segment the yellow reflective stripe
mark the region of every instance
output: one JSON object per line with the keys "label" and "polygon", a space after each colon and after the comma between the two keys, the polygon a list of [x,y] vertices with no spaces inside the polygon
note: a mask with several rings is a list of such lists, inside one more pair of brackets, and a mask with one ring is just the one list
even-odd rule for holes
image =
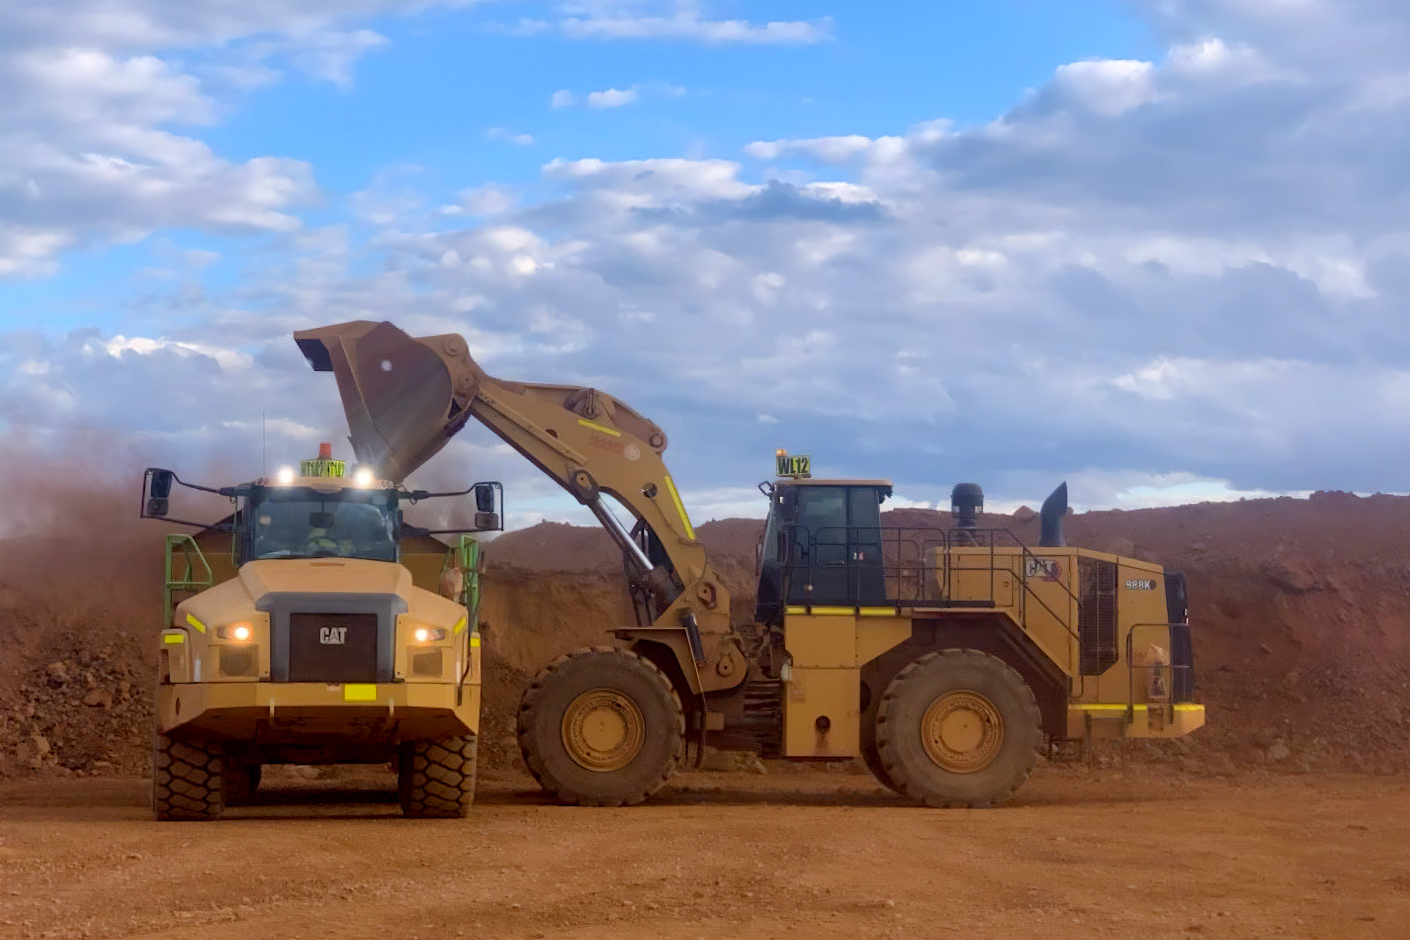
{"label": "yellow reflective stripe", "polygon": [[453,634],[457,635],[464,630],[468,622],[468,616],[462,616],[456,623],[453,628]]}
{"label": "yellow reflective stripe", "polygon": [[470,647],[481,647],[481,635],[477,632],[471,634],[470,641]]}
{"label": "yellow reflective stripe", "polygon": [[206,626],[199,620],[190,614],[187,614],[186,619],[187,623],[192,626],[198,631],[202,633],[206,633]]}
{"label": "yellow reflective stripe", "polygon": [[1194,711],[1203,712],[1205,708],[1204,704],[1184,703],[1178,703],[1173,706],[1176,711]]}
{"label": "yellow reflective stripe", "polygon": [[693,541],[695,537],[694,531],[677,490],[669,473],[666,473],[664,479],[666,485],[680,516],[685,528],[688,538]]}
{"label": "yellow reflective stripe", "polygon": [[375,702],[377,698],[377,688],[375,684],[344,684],[343,689],[343,697],[345,702]]}
{"label": "yellow reflective stripe", "polygon": [[580,418],[577,422],[581,425],[616,437],[621,437],[623,433],[619,430],[604,426],[589,420]]}
{"label": "yellow reflective stripe", "polygon": [[896,616],[898,611],[894,608],[886,608],[864,607],[859,609],[859,615],[866,617],[891,616]]}
{"label": "yellow reflective stripe", "polygon": [[833,616],[850,616],[856,612],[855,608],[835,606],[814,606],[810,608],[802,606],[791,606],[786,608],[786,613],[796,615]]}
{"label": "yellow reflective stripe", "polygon": [[168,633],[163,635],[163,642],[169,645],[185,643],[185,635],[180,633]]}

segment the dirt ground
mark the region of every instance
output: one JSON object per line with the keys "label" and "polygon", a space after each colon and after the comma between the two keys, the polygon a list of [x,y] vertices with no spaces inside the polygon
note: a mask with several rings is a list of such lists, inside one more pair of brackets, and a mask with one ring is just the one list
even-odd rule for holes
{"label": "dirt ground", "polygon": [[866,777],[834,772],[686,775],[652,804],[628,809],[576,809],[548,803],[525,775],[506,770],[487,773],[469,820],[421,823],[399,819],[389,776],[366,770],[331,785],[282,770],[268,794],[217,823],[159,824],[149,821],[141,778],[23,779],[0,782],[0,937],[338,938],[679,938],[1065,937],[1398,938],[1410,936],[1410,781],[1406,775],[1279,775],[1257,772],[1204,780],[1137,765],[1107,770],[1045,764],[1007,807],[985,811],[942,811],[908,806]]}

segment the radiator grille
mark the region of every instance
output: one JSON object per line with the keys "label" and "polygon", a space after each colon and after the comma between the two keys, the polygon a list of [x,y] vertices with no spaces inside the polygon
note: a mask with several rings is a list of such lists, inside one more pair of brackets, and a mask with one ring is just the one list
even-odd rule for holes
{"label": "radiator grille", "polygon": [[1079,561],[1080,595],[1079,637],[1080,645],[1080,670],[1082,675],[1101,675],[1117,662],[1116,607],[1117,567],[1115,563],[1082,557]]}
{"label": "radiator grille", "polygon": [[293,682],[370,683],[377,681],[378,616],[374,613],[339,614],[335,613],[290,613],[289,618],[289,657],[288,680]]}

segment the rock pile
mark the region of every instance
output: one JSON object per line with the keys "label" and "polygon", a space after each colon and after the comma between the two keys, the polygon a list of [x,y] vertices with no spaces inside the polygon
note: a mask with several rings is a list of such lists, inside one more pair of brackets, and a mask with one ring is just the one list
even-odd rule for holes
{"label": "rock pile", "polygon": [[18,683],[0,715],[0,774],[44,771],[81,776],[111,773],[137,773],[146,771],[152,710],[151,676],[139,657],[113,644],[92,650],[75,640],[61,656],[29,670]]}

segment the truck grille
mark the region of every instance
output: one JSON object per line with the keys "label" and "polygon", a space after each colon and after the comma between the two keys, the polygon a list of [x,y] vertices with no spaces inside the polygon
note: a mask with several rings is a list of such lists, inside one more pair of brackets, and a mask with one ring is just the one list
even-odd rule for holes
{"label": "truck grille", "polygon": [[374,613],[289,613],[289,645],[288,682],[372,683],[377,681],[378,665],[378,616]]}

